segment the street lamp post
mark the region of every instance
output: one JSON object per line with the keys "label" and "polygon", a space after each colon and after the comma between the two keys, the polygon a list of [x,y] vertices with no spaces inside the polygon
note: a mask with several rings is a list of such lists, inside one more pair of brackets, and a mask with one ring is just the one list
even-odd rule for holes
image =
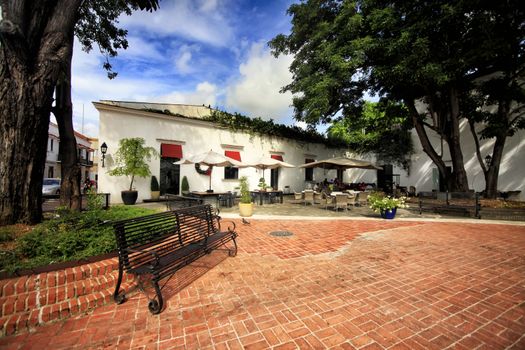
{"label": "street lamp post", "polygon": [[102,154],[102,167],[104,167],[105,154],[106,154],[108,148],[105,142],[101,145],[101,146],[100,150]]}

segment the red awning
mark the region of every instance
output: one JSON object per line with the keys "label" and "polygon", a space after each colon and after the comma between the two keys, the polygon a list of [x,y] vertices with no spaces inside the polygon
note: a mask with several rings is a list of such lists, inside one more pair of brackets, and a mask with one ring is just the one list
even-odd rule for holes
{"label": "red awning", "polygon": [[281,161],[283,161],[283,159],[282,155],[271,155],[271,158],[274,159]]}
{"label": "red awning", "polygon": [[241,162],[241,159],[240,152],[236,151],[225,151],[225,156],[238,161]]}
{"label": "red awning", "polygon": [[182,146],[181,145],[169,144],[161,144],[161,156],[164,158],[179,158],[179,159],[183,158],[182,150]]}

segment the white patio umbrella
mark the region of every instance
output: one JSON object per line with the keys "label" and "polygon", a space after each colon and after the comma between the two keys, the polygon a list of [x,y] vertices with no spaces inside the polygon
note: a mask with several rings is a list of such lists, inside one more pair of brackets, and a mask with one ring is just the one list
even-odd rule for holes
{"label": "white patio umbrella", "polygon": [[264,172],[266,169],[287,168],[292,168],[296,167],[296,166],[277,159],[265,157],[262,157],[256,161],[252,163],[249,163],[249,166],[254,167],[258,169],[262,169],[263,171],[263,179],[264,177]]}
{"label": "white patio umbrella", "polygon": [[[210,151],[192,156],[188,158],[184,158],[179,161],[173,163],[178,165],[187,164],[199,164],[209,166],[215,166],[224,167],[228,166],[241,168],[250,166],[233,159],[225,156],[211,150]],[[210,171],[209,180],[209,189],[211,192],[211,173]]]}

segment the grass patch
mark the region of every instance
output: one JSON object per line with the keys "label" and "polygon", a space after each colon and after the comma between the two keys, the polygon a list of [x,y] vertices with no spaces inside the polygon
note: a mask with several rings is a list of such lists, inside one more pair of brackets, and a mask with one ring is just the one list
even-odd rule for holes
{"label": "grass patch", "polygon": [[111,223],[119,220],[151,214],[157,211],[145,208],[129,206],[114,206],[107,210],[102,210],[96,207],[84,212],[73,212],[65,210],[57,210],[55,218],[47,220],[40,224],[26,228],[25,232],[20,232],[20,225],[7,226],[0,228],[0,271],[14,272],[18,269],[27,269],[59,262],[76,260],[111,252],[117,248]]}

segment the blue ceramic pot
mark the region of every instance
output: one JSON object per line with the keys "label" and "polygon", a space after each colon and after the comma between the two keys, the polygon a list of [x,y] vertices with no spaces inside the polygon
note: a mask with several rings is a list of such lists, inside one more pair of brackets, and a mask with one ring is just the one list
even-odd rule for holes
{"label": "blue ceramic pot", "polygon": [[396,214],[397,208],[393,208],[392,210],[383,210],[383,209],[379,212],[381,212],[381,217],[385,219],[394,219],[394,218]]}

